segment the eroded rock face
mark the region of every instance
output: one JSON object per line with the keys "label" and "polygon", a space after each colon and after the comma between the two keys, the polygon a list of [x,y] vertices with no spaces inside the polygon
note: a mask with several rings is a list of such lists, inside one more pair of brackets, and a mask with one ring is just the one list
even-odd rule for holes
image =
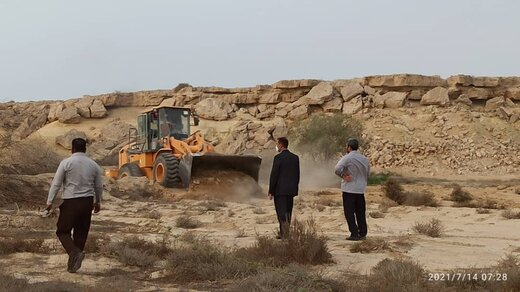
{"label": "eroded rock face", "polygon": [[229,103],[223,100],[212,98],[208,98],[203,100],[195,105],[195,110],[198,115],[202,118],[210,120],[214,120],[219,121],[228,119],[233,111],[233,109]]}
{"label": "eroded rock face", "polygon": [[407,97],[408,93],[402,92],[387,92],[382,96],[384,101],[384,106],[387,108],[399,108],[403,106]]}
{"label": "eroded rock face", "polygon": [[76,124],[80,122],[81,121],[81,117],[78,112],[78,109],[74,106],[70,106],[61,111],[57,116],[60,123],[69,124]]}
{"label": "eroded rock face", "polygon": [[429,76],[410,74],[399,74],[395,75],[372,76],[366,77],[367,85],[371,87],[443,87],[447,86],[447,82],[439,76]]}
{"label": "eroded rock face", "polygon": [[315,105],[320,105],[326,102],[331,100],[335,97],[336,93],[335,89],[330,82],[322,82],[312,88],[309,93],[301,98],[297,102],[298,104]]}

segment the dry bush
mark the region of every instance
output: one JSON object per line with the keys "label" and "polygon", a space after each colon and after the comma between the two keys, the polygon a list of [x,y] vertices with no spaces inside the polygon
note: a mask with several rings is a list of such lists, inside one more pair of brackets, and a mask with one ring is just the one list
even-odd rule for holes
{"label": "dry bush", "polygon": [[290,265],[285,267],[274,270],[267,270],[245,279],[233,285],[229,290],[230,291],[243,292],[241,291],[262,292],[303,291],[346,291],[345,283],[340,282],[336,280],[327,279],[318,274],[310,273],[304,266],[294,265]]}
{"label": "dry bush", "polygon": [[247,237],[247,235],[244,229],[240,228],[241,229],[238,229],[236,234],[235,237],[236,238],[240,238]]}
{"label": "dry bush", "polygon": [[508,209],[501,213],[502,217],[508,219],[520,219],[520,211],[515,212],[515,211]]}
{"label": "dry bush", "polygon": [[400,205],[404,204],[406,200],[406,194],[402,186],[398,181],[393,178],[389,178],[382,187],[384,193],[386,197]]}
{"label": "dry bush", "polygon": [[492,209],[505,209],[504,205],[499,203],[495,200],[491,199],[487,199],[483,200],[474,200],[467,202],[456,202],[453,207],[463,207],[471,208]]}
{"label": "dry bush", "polygon": [[44,245],[44,239],[28,239],[6,238],[2,237],[0,240],[0,254],[9,254],[22,252],[41,253],[47,253],[51,250]]}
{"label": "dry bush", "polygon": [[315,202],[317,206],[318,205],[319,205],[331,207],[335,207],[342,206],[342,204],[340,201],[332,199],[332,198],[325,197],[321,197]]}
{"label": "dry bush", "polygon": [[166,242],[164,241],[156,243],[151,242],[135,237],[129,237],[121,241],[108,244],[107,248],[107,252],[118,257],[119,261],[127,265],[142,267],[148,267],[152,266],[160,259],[170,253],[170,249],[168,247]]}
{"label": "dry bush", "polygon": [[85,291],[84,287],[82,288],[79,284],[75,283],[59,281],[52,281],[44,282],[30,283],[25,279],[19,279],[13,276],[0,273],[0,283],[1,291],[16,292],[20,291],[29,292],[59,291],[76,292]]}
{"label": "dry bush", "polygon": [[413,227],[413,230],[419,233],[419,234],[423,234],[432,237],[441,237],[443,234],[445,229],[441,221],[435,218],[433,218],[428,222],[424,223],[416,222]]}
{"label": "dry bush", "polygon": [[450,194],[450,200],[456,202],[461,203],[468,202],[472,200],[473,200],[473,196],[468,192],[462,189],[463,188],[459,185],[455,184],[451,193]]}
{"label": "dry bush", "polygon": [[516,192],[514,193],[520,195],[520,188],[516,188],[514,192]]}
{"label": "dry bush", "polygon": [[412,206],[423,206],[438,207],[439,205],[438,201],[435,198],[433,193],[428,191],[423,191],[425,192],[406,192],[405,195],[406,197],[404,202],[403,205]]}
{"label": "dry bush", "polygon": [[385,216],[386,215],[382,212],[378,211],[371,211],[373,212],[369,212],[369,216],[373,218],[384,218]]}
{"label": "dry bush", "polygon": [[322,191],[318,191],[314,194],[317,196],[333,196],[338,195],[336,194],[338,193],[327,190],[320,190]]}
{"label": "dry bush", "polygon": [[489,214],[491,213],[490,209],[481,208],[477,208],[476,211],[477,214]]}
{"label": "dry bush", "polygon": [[384,259],[373,268],[371,274],[368,278],[368,284],[367,291],[393,292],[398,291],[424,291],[427,284],[424,269],[418,264],[414,262],[406,260],[390,259]]}
{"label": "dry bush", "polygon": [[156,210],[152,210],[150,211],[144,211],[139,214],[144,218],[153,219],[154,219],[158,220],[162,218],[162,217],[161,213]]}
{"label": "dry bush", "polygon": [[201,202],[196,206],[200,206],[204,208],[206,212],[207,211],[217,211],[224,207],[228,206],[227,205],[225,202],[217,200],[208,200],[206,201]]}
{"label": "dry bush", "polygon": [[367,238],[367,239],[360,241],[354,243],[350,248],[350,252],[355,253],[361,253],[382,252],[390,250],[391,250],[390,246],[386,240],[382,238]]}
{"label": "dry bush", "polygon": [[408,250],[412,248],[414,245],[415,244],[412,238],[408,235],[400,235],[402,236],[398,236],[397,239],[392,242],[392,245],[397,248],[400,249]]}
{"label": "dry bush", "polygon": [[262,262],[269,265],[278,266],[283,266],[291,263],[308,264],[314,265],[332,263],[333,261],[327,245],[327,238],[318,233],[315,221],[311,219],[305,222],[294,220],[290,227],[289,235],[283,240],[279,240],[264,236],[258,236],[257,241],[254,246],[240,249],[237,252],[240,256],[255,261]]}
{"label": "dry bush", "polygon": [[176,223],[176,227],[187,229],[193,229],[198,228],[202,226],[202,222],[201,222],[198,220],[188,216],[181,216],[177,218]]}
{"label": "dry bush", "polygon": [[325,210],[325,206],[321,205],[315,205],[314,208],[320,212],[324,211]]}
{"label": "dry bush", "polygon": [[383,213],[387,213],[389,208],[398,206],[398,205],[395,201],[385,198],[384,197],[378,207],[379,210]]}
{"label": "dry bush", "polygon": [[177,246],[173,248],[167,259],[166,269],[169,273],[168,278],[175,282],[184,283],[206,281],[212,281],[243,278],[258,273],[258,265],[250,262],[243,258],[238,257],[232,252],[225,250],[214,244],[206,240],[200,238],[196,238],[189,245]]}
{"label": "dry bush", "polygon": [[108,244],[109,244],[110,240],[106,235],[102,235],[94,234],[90,233],[88,236],[87,241],[85,245],[85,252],[90,253],[95,253],[103,251]]}
{"label": "dry bush", "polygon": [[264,214],[266,213],[264,209],[261,207],[257,207],[253,209],[253,213],[256,214],[261,215],[259,214]]}
{"label": "dry bush", "polygon": [[256,217],[255,219],[255,223],[258,224],[268,224],[273,223],[272,221],[272,217],[270,216],[265,216],[261,217]]}

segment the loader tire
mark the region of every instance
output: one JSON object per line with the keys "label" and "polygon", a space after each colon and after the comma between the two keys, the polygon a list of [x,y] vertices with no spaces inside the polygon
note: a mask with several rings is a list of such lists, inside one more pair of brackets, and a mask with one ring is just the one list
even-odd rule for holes
{"label": "loader tire", "polygon": [[135,163],[126,163],[119,169],[118,173],[118,177],[119,179],[127,176],[138,177],[140,177],[144,175],[142,171],[139,166]]}
{"label": "loader tire", "polygon": [[161,153],[157,158],[154,164],[153,171],[154,176],[154,180],[159,183],[165,187],[181,187],[182,185],[181,179],[179,173],[179,161],[174,155],[167,153]]}

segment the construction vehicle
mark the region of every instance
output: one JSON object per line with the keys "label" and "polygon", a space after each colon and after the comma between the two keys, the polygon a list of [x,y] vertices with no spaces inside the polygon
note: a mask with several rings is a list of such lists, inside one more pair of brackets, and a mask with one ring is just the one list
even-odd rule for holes
{"label": "construction vehicle", "polygon": [[122,178],[126,176],[144,176],[166,187],[179,187],[188,188],[192,177],[205,170],[231,170],[241,172],[251,177],[258,182],[258,178],[261,161],[261,157],[254,155],[225,155],[216,153],[212,144],[206,141],[200,131],[190,132],[192,117],[195,126],[198,126],[199,120],[197,116],[192,114],[189,108],[166,106],[159,106],[146,111],[139,115],[137,119],[137,128],[131,128],[129,134],[129,143],[119,151],[119,162],[118,169],[107,170],[107,175],[113,178]]}

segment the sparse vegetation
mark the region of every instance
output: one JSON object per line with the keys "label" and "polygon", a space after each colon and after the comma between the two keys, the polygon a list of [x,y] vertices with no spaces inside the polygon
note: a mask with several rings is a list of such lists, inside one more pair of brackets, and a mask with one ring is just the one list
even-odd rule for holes
{"label": "sparse vegetation", "polygon": [[490,214],[491,212],[491,210],[489,209],[481,208],[477,208],[476,211],[477,214]]}
{"label": "sparse vegetation", "polygon": [[515,194],[516,194],[520,195],[520,188],[516,188],[515,190]]}
{"label": "sparse vegetation", "polygon": [[334,262],[328,248],[326,237],[318,233],[314,220],[309,220],[304,223],[294,219],[291,225],[289,234],[285,240],[277,240],[273,238],[264,236],[258,236],[256,244],[252,247],[242,248],[237,251],[240,256],[250,260],[264,263],[269,265],[278,266],[283,266],[291,263],[308,264],[316,265]]}
{"label": "sparse vegetation", "polygon": [[333,198],[327,197],[321,197],[316,200],[316,204],[319,205],[331,207],[335,207],[342,206],[342,204],[340,201],[332,199]]}
{"label": "sparse vegetation", "polygon": [[161,213],[156,210],[150,210],[152,211],[147,211],[143,212],[141,216],[145,218],[152,219],[157,219],[155,220],[161,219],[162,216]]}
{"label": "sparse vegetation", "polygon": [[381,238],[366,238],[368,239],[356,242],[352,245],[351,244],[350,251],[353,253],[362,253],[383,252],[391,249],[389,244],[385,239]]}
{"label": "sparse vegetation", "polygon": [[373,212],[369,212],[369,216],[376,219],[380,218],[384,218],[385,216],[386,215],[382,212],[378,211],[371,211]]}
{"label": "sparse vegetation", "polygon": [[22,252],[43,253],[48,253],[49,249],[42,244],[44,243],[43,239],[34,239],[26,240],[28,239],[6,238],[1,237],[0,240],[0,254],[9,254]]}
{"label": "sparse vegetation", "polygon": [[184,215],[179,217],[178,217],[176,221],[176,227],[187,229],[193,229],[198,228],[202,226],[202,222],[189,216]]}
{"label": "sparse vegetation", "polygon": [[362,139],[363,126],[361,122],[352,116],[337,113],[332,115],[322,114],[312,114],[309,118],[297,123],[293,123],[289,130],[289,137],[294,142],[295,148],[301,153],[308,155],[315,161],[328,161],[335,160],[340,152],[344,150],[347,139],[354,137],[358,139],[362,147],[366,147],[367,142]]}
{"label": "sparse vegetation", "polygon": [[180,90],[187,87],[191,87],[191,85],[187,83],[180,83],[173,89],[174,93],[176,93],[180,91]]}
{"label": "sparse vegetation", "polygon": [[200,206],[204,208],[206,212],[207,211],[217,211],[224,207],[228,206],[227,205],[225,202],[217,200],[208,200],[206,201],[201,202],[196,206]]}
{"label": "sparse vegetation", "polygon": [[432,237],[441,237],[443,234],[445,229],[441,221],[435,218],[433,218],[428,222],[424,223],[416,222],[413,227],[413,230],[420,234],[423,234]]}
{"label": "sparse vegetation", "polygon": [[256,207],[253,209],[253,213],[256,214],[264,214],[266,213],[264,209],[261,207]]}
{"label": "sparse vegetation", "polygon": [[368,178],[368,185],[372,186],[377,185],[381,185],[385,183],[390,179],[391,175],[388,173],[372,173]]}
{"label": "sparse vegetation", "polygon": [[243,291],[259,292],[282,291],[345,291],[345,283],[330,279],[323,278],[321,275],[309,272],[305,267],[297,265],[288,265],[288,266],[274,270],[267,270],[247,278],[232,286],[230,291],[242,292]]}
{"label": "sparse vegetation", "polygon": [[108,253],[117,256],[119,260],[126,265],[142,267],[146,268],[152,266],[161,258],[165,257],[170,251],[165,241],[156,243],[146,241],[137,237],[128,237],[121,241],[109,243],[107,249]]}
{"label": "sparse vegetation", "polygon": [[419,192],[406,192],[398,181],[390,177],[383,186],[383,191],[386,197],[400,205],[417,206],[427,206],[436,207],[440,205],[435,198],[433,193],[429,191]]}
{"label": "sparse vegetation", "polygon": [[425,271],[419,264],[408,260],[390,259],[385,259],[378,263],[372,270],[372,272],[367,281],[367,291],[379,291],[383,292],[406,291],[423,291],[426,285]]}
{"label": "sparse vegetation", "polygon": [[504,210],[501,214],[503,218],[510,219],[520,219],[520,211],[514,211],[510,209],[506,209],[508,210]]}
{"label": "sparse vegetation", "polygon": [[455,184],[451,193],[450,194],[450,199],[455,202],[460,203],[465,203],[470,201],[473,200],[473,196],[468,192],[462,189],[463,188],[459,185]]}
{"label": "sparse vegetation", "polygon": [[484,200],[474,200],[466,202],[457,202],[453,205],[456,207],[479,208],[482,209],[505,209],[504,205],[499,203],[495,200],[491,199],[486,199]]}
{"label": "sparse vegetation", "polygon": [[394,207],[399,205],[394,201],[387,198],[383,198],[381,202],[378,207],[379,210],[383,213],[387,213],[389,208]]}

